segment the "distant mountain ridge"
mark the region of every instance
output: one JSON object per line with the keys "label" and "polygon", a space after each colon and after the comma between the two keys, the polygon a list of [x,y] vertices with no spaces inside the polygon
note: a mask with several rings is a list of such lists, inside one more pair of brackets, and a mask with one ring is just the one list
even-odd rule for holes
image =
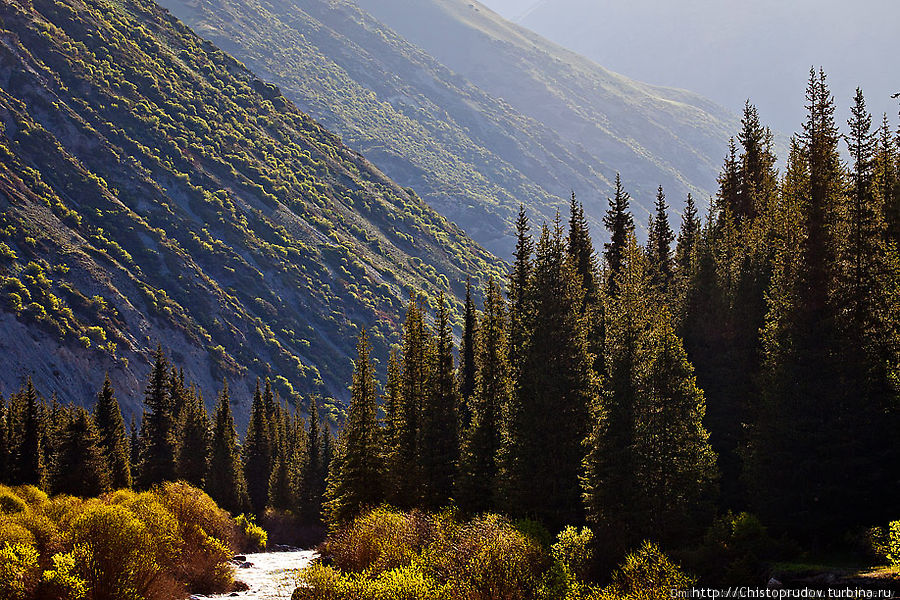
{"label": "distant mountain ridge", "polygon": [[111,4],[98,0],[19,0],[0,4],[0,367],[0,392],[9,396],[29,374],[42,394],[58,393],[61,401],[89,404],[108,370],[126,413],[139,412],[149,355],[159,342],[212,402],[223,378],[229,378],[237,418],[243,419],[257,378],[271,376],[280,397],[292,402],[311,392],[346,401],[357,331],[369,327],[376,357],[382,360],[397,337],[402,310],[412,291],[421,292],[433,303],[442,292],[458,315],[467,274],[502,274],[502,263],[287,101],[279,91],[147,0]]}
{"label": "distant mountain ridge", "polygon": [[679,208],[688,190],[703,200],[713,190],[728,138],[736,128],[736,119],[710,102],[686,92],[650,87],[614,74],[501,19],[480,4],[467,2],[334,0],[163,0],[163,5],[205,37],[222,46],[279,87],[301,107],[335,131],[398,182],[416,190],[423,199],[489,249],[507,257],[511,251],[510,224],[521,201],[537,221],[552,219],[574,190],[583,201],[595,234],[604,235],[601,220],[616,171],[620,171],[634,197],[639,224],[644,223],[658,184],[665,186],[673,206]]}

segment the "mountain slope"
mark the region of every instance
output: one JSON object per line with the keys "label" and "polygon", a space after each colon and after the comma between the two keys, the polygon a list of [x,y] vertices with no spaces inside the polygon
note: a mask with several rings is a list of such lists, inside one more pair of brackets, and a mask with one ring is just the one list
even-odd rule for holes
{"label": "mountain slope", "polygon": [[313,391],[345,399],[357,326],[369,326],[378,356],[396,339],[401,308],[411,290],[423,290],[432,298],[443,291],[458,308],[466,273],[497,272],[499,262],[411,193],[399,187],[241,65],[146,0],[109,4],[100,0],[25,0],[0,3],[0,271],[2,286],[0,391],[8,395],[28,373],[43,392],[57,391],[63,401],[87,402],[109,369],[127,411],[137,408],[149,353],[160,341],[208,395],[228,376],[240,416],[257,377],[277,374],[276,389],[286,398]]}
{"label": "mountain slope", "polygon": [[737,111],[748,97],[758,106],[763,120],[779,131],[797,131],[804,115],[802,102],[810,65],[823,65],[838,103],[840,123],[849,117],[849,108],[856,86],[862,86],[875,116],[884,111],[895,116],[898,106],[889,96],[898,90],[898,77],[884,77],[896,48],[896,31],[900,16],[900,5],[893,0],[862,0],[852,3],[829,0],[757,0],[751,3],[738,0],[633,0],[625,3],[612,0],[543,0],[526,12],[512,8],[503,0],[485,0],[486,4],[516,19],[520,24],[614,70],[654,83],[687,87]]}
{"label": "mountain slope", "polygon": [[[448,11],[431,2],[318,0],[163,0],[163,5],[205,37],[233,53],[262,76],[279,85],[285,94],[340,135],[402,185],[413,187],[432,206],[465,229],[476,241],[505,256],[511,251],[510,224],[521,201],[537,219],[551,219],[573,189],[585,203],[595,233],[602,233],[601,219],[616,171],[621,171],[640,205],[650,208],[656,185],[662,182],[676,205],[688,190],[701,194],[711,191],[733,121],[719,109],[685,93],[659,90],[609,75],[599,67],[500,20],[490,12],[490,19],[513,32],[506,41],[483,33],[481,22],[460,11]],[[456,45],[458,57],[444,50]]]}

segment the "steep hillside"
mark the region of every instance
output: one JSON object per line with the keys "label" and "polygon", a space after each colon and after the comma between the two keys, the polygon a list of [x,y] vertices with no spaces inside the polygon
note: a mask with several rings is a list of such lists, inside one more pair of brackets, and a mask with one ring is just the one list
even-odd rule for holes
{"label": "steep hillside", "polygon": [[257,377],[272,375],[283,398],[315,392],[344,399],[355,333],[360,325],[370,326],[377,355],[383,357],[395,337],[401,308],[411,290],[422,289],[433,298],[443,290],[457,307],[466,273],[493,272],[499,263],[410,192],[400,188],[238,62],[198,37],[149,0],[108,3],[98,0],[25,0],[0,3],[0,292],[3,296],[0,317],[0,391],[7,395],[30,373],[41,392],[57,391],[63,401],[87,402],[109,369],[127,411],[140,401],[149,352],[161,342],[209,396],[228,376],[239,415]]}
{"label": "steep hillside", "polygon": [[737,112],[749,96],[758,107],[763,120],[782,132],[796,131],[803,118],[803,95],[810,65],[823,65],[838,103],[839,122],[845,122],[856,86],[862,86],[872,113],[896,116],[897,104],[889,96],[900,89],[898,77],[884,77],[889,58],[895,53],[897,24],[900,20],[900,4],[893,0],[862,0],[852,3],[816,0],[754,0],[682,0],[676,3],[663,0],[542,0],[524,11],[529,2],[521,2],[514,8],[504,0],[484,0],[487,4],[540,34],[610,68],[652,83],[685,87],[706,96]]}
{"label": "steep hillside", "polygon": [[[237,56],[259,74],[280,86],[284,93],[403,185],[413,187],[432,206],[465,229],[475,240],[503,256],[511,251],[509,224],[522,201],[537,219],[551,218],[573,189],[584,202],[596,233],[602,233],[601,218],[616,170],[622,172],[639,205],[650,207],[657,183],[663,183],[676,206],[687,191],[703,195],[711,190],[734,122],[716,106],[681,92],[659,90],[621,78],[508,23],[477,4],[458,3],[477,17],[431,2],[317,0],[162,0],[162,4],[199,33]],[[482,18],[498,31],[486,31]]]}

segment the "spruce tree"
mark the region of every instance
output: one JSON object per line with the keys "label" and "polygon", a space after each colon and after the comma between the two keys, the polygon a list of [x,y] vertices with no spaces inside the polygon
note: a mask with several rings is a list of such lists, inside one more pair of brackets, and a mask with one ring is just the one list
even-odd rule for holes
{"label": "spruce tree", "polygon": [[507,405],[511,386],[507,347],[507,322],[505,304],[500,287],[494,279],[490,277],[484,296],[484,307],[479,325],[476,352],[476,386],[473,398],[473,420],[463,437],[461,464],[457,490],[457,497],[461,508],[471,513],[486,511],[494,508],[501,447],[504,409]]}
{"label": "spruce tree", "polygon": [[373,507],[383,501],[381,490],[381,478],[382,466],[378,449],[378,435],[376,389],[373,364],[370,357],[371,349],[367,333],[364,329],[360,334],[357,346],[357,355],[351,388],[351,398],[345,425],[341,432],[338,448],[327,485],[325,510],[328,522],[333,525],[348,521],[368,507]]}
{"label": "spruce tree", "polygon": [[57,494],[66,494],[84,497],[94,497],[110,489],[109,461],[104,455],[103,440],[87,410],[81,407],[73,409],[73,413],[59,433],[53,461],[53,492]]}
{"label": "spruce tree", "polygon": [[879,129],[874,171],[876,189],[882,210],[882,219],[885,224],[885,242],[900,248],[900,155],[897,141],[893,136],[888,122],[887,115],[884,115],[882,125]]}
{"label": "spruce tree", "polygon": [[531,311],[530,300],[528,296],[528,283],[532,274],[534,245],[529,233],[530,227],[524,206],[520,206],[519,214],[516,223],[516,233],[517,239],[514,254],[514,261],[509,276],[509,282],[507,291],[510,309],[509,330],[509,349],[510,363],[513,370],[513,379],[517,380],[525,355],[527,342],[530,337],[528,326]]}
{"label": "spruce tree", "polygon": [[185,401],[177,427],[180,443],[178,448],[176,464],[176,471],[178,478],[200,488],[204,485],[209,465],[211,437],[211,427],[202,396],[191,387],[185,390]]}
{"label": "spruce tree", "polygon": [[576,273],[584,295],[583,304],[585,308],[595,305],[598,300],[597,267],[596,258],[591,240],[589,227],[584,212],[583,204],[578,202],[573,191],[571,196],[570,207],[570,213],[567,249]]}
{"label": "spruce tree", "polygon": [[11,432],[21,431],[14,452],[15,475],[12,482],[21,485],[34,485],[41,488],[47,484],[47,472],[44,454],[44,439],[45,421],[43,417],[43,403],[40,399],[29,375],[23,390],[18,393],[19,417],[15,423],[10,427]]}
{"label": "spruce tree", "polygon": [[434,350],[431,354],[430,360],[428,392],[424,399],[421,417],[421,430],[418,446],[422,480],[421,490],[422,506],[428,509],[435,510],[447,505],[451,497],[459,459],[459,446],[457,406],[459,402],[455,376],[452,333],[445,299],[441,293],[439,298],[435,326]]}
{"label": "spruce tree", "polygon": [[[806,539],[822,539],[864,522],[873,522],[884,515],[884,504],[870,499],[892,496],[895,491],[885,494],[885,485],[896,485],[896,477],[888,477],[883,444],[872,444],[882,427],[890,421],[883,401],[888,394],[873,391],[881,385],[864,374],[866,349],[853,346],[858,334],[848,337],[843,318],[851,304],[841,291],[843,264],[853,264],[842,247],[848,230],[846,184],[838,149],[839,134],[833,120],[834,104],[822,72],[811,71],[807,92],[808,114],[802,138],[789,163],[784,202],[797,216],[794,222],[783,220],[787,227],[799,231],[780,235],[786,243],[777,257],[764,336],[765,362],[761,404],[754,416],[748,466],[757,509],[768,521]],[[865,509],[848,512],[841,507],[866,504]],[[866,127],[860,122],[855,140]]]}
{"label": "spruce tree", "polygon": [[678,278],[682,285],[691,277],[696,263],[696,256],[702,225],[692,194],[688,193],[677,241],[675,256],[675,267]]}
{"label": "spruce tree", "polygon": [[705,409],[703,394],[696,384],[691,366],[672,325],[672,317],[651,290],[652,285],[647,261],[632,237],[629,241],[617,285],[619,293],[611,302],[607,361],[608,369],[605,391],[592,405],[593,426],[587,441],[588,453],[585,461],[584,498],[589,520],[599,528],[607,550],[614,556],[649,537],[675,543],[700,530],[712,513],[712,495],[715,476],[715,456],[708,443],[708,434],[702,424]]}
{"label": "spruce tree", "polygon": [[737,152],[737,146],[733,137],[729,141],[728,154],[725,159],[723,168],[718,178],[719,188],[717,195],[718,205],[719,208],[727,208],[733,215],[736,211],[741,214],[739,195],[741,186],[740,177],[740,164]]}
{"label": "spruce tree", "polygon": [[231,407],[227,381],[223,381],[223,387],[218,396],[214,421],[210,455],[209,468],[205,483],[205,490],[220,506],[234,514],[244,511],[249,504],[237,436]]}
{"label": "spruce tree", "polygon": [[94,411],[94,421],[99,432],[102,451],[107,460],[110,483],[114,489],[128,488],[132,485],[129,442],[126,436],[125,425],[118,402],[115,396],[110,379],[107,373],[101,390],[98,394],[97,401]]}
{"label": "spruce tree", "polygon": [[327,467],[323,453],[324,438],[328,433],[323,434],[320,423],[317,397],[313,395],[310,399],[308,410],[308,425],[306,437],[306,467],[303,471],[301,488],[300,511],[302,516],[307,523],[317,523],[321,521],[322,515],[322,501],[325,490],[325,479]]}
{"label": "spruce tree", "polygon": [[609,200],[609,208],[604,218],[604,225],[610,233],[610,242],[604,245],[604,255],[609,272],[607,284],[607,288],[612,295],[616,292],[615,286],[616,276],[621,269],[628,237],[633,234],[634,230],[633,218],[629,210],[630,196],[624,189],[620,176],[617,172],[615,183],[615,190],[614,197]]}
{"label": "spruce tree", "polygon": [[159,345],[154,355],[154,362],[149,376],[145,394],[146,413],[141,425],[142,438],[139,480],[141,487],[146,488],[158,483],[175,479],[176,440],[175,435],[175,415],[170,392],[168,362],[162,349]]}
{"label": "spruce tree", "polygon": [[545,225],[537,246],[533,275],[529,280],[528,289],[533,305],[529,328],[531,334],[520,377],[516,410],[511,413],[503,454],[504,496],[512,514],[538,519],[552,527],[580,521],[581,517],[579,478],[583,453],[582,442],[585,436],[588,406],[596,391],[591,357],[588,351],[586,329],[581,312],[582,292],[573,266],[567,254],[558,216],[552,230]]}
{"label": "spruce tree", "polygon": [[674,267],[673,263],[671,245],[674,240],[674,234],[668,222],[668,208],[662,186],[659,186],[655,203],[655,214],[649,232],[647,246],[654,287],[661,292],[667,293],[674,277]]}
{"label": "spruce tree", "polygon": [[257,515],[262,514],[268,501],[268,487],[271,474],[272,460],[272,445],[274,441],[269,424],[268,415],[270,411],[257,380],[256,388],[251,408],[250,417],[244,440],[242,451],[244,462],[244,477],[246,482],[252,510]]}
{"label": "spruce tree", "polygon": [[387,499],[393,505],[407,510],[417,505],[421,497],[421,482],[420,449],[422,411],[429,393],[432,348],[430,336],[426,332],[424,307],[420,299],[414,296],[410,301],[404,323],[401,389],[401,400],[397,409],[394,446],[387,469],[390,488]]}
{"label": "spruce tree", "polygon": [[0,394],[0,482],[4,483],[11,482],[9,468],[10,463],[9,448],[9,432],[6,401],[2,394]]}
{"label": "spruce tree", "polygon": [[471,403],[475,388],[475,350],[477,331],[477,316],[475,306],[471,296],[471,281],[467,277],[464,319],[461,345],[460,350],[460,381],[459,386],[461,399],[459,412],[460,428],[464,431],[469,425],[471,421]]}
{"label": "spruce tree", "polygon": [[287,410],[280,410],[275,412],[278,440],[268,487],[269,492],[268,506],[279,511],[290,511],[297,507],[299,500],[298,488],[297,484],[300,480],[300,470],[304,467],[305,431],[301,419],[297,419],[298,423],[294,423]]}

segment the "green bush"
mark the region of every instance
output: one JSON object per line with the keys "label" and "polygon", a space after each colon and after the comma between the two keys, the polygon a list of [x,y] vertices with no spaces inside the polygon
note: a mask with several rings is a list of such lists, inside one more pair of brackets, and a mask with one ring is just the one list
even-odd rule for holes
{"label": "green bush", "polygon": [[900,520],[889,523],[888,527],[887,548],[887,559],[893,567],[900,567]]}
{"label": "green bush", "polygon": [[362,515],[332,535],[323,547],[324,554],[334,560],[334,568],[315,565],[301,573],[302,587],[295,592],[295,599],[313,598],[354,599],[419,599],[442,598],[457,600],[511,600],[537,597],[543,573],[550,564],[539,543],[517,530],[509,520],[496,515],[485,515],[466,523],[458,523],[451,513],[428,515],[419,512],[403,513],[381,508]]}
{"label": "green bush", "polygon": [[52,568],[43,572],[39,586],[39,597],[48,600],[82,600],[86,597],[88,589],[86,581],[75,573],[75,556],[71,553],[58,553],[51,557]]}
{"label": "green bush", "polygon": [[91,505],[73,524],[72,537],[75,549],[74,553],[80,576],[84,578],[94,598],[140,599],[150,597],[153,586],[161,571],[155,557],[156,553],[155,542],[146,525],[122,505]]}
{"label": "green bush", "polygon": [[268,535],[266,531],[256,524],[252,516],[247,516],[242,514],[234,519],[239,531],[239,539],[238,546],[242,551],[249,552],[258,552],[263,550],[267,547]]}
{"label": "green bush", "polygon": [[39,556],[37,551],[32,547],[26,544],[4,542],[0,550],[0,598],[7,600],[24,600],[30,597],[36,585],[39,571],[38,562]]}
{"label": "green bush", "polygon": [[384,508],[378,508],[360,516],[331,536],[325,545],[325,552],[332,557],[336,566],[343,571],[354,572],[368,571],[378,573],[409,564],[435,537],[436,527],[434,518],[417,511],[403,513]]}
{"label": "green bush", "polygon": [[688,576],[660,550],[656,544],[646,540],[639,550],[626,556],[625,561],[613,575],[610,584],[602,590],[593,594],[590,598],[598,600],[667,600],[671,598],[672,590],[684,590],[694,585],[694,579]]}
{"label": "green bush", "polygon": [[33,546],[35,541],[34,536],[29,530],[16,521],[11,517],[0,517],[0,543],[6,542],[12,545],[18,544],[23,545]]}
{"label": "green bush", "polygon": [[0,514],[7,515],[25,511],[27,507],[25,501],[15,494],[8,488],[0,487]]}

